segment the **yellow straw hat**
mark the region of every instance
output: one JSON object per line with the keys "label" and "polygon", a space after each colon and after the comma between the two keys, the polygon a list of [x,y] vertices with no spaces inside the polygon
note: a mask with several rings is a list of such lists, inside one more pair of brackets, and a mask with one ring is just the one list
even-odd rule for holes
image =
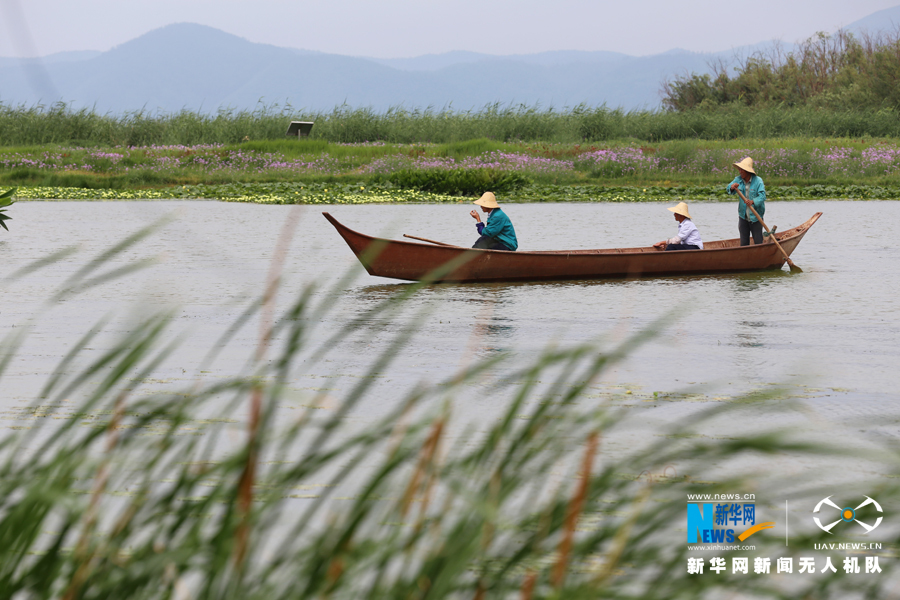
{"label": "yellow straw hat", "polygon": [[732,163],[737,167],[753,174],[756,174],[753,165],[753,161],[751,157],[746,157],[739,162]]}
{"label": "yellow straw hat", "polygon": [[493,209],[499,207],[495,195],[491,192],[485,192],[478,200],[474,201],[474,204]]}
{"label": "yellow straw hat", "polygon": [[692,219],[688,211],[688,205],[684,202],[680,202],[674,207],[669,207],[668,210],[674,213],[679,214],[687,218]]}

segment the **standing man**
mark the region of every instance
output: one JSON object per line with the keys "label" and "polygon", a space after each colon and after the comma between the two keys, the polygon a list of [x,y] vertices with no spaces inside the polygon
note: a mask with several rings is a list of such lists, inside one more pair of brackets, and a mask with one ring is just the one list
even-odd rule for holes
{"label": "standing man", "polygon": [[511,251],[515,251],[518,246],[514,228],[510,220],[504,212],[500,209],[493,192],[485,192],[474,204],[479,205],[482,211],[488,215],[486,223],[482,223],[477,210],[470,211],[470,215],[477,221],[476,227],[480,236],[472,248]]}
{"label": "standing man", "polygon": [[755,244],[761,244],[763,240],[763,230],[762,225],[753,213],[746,208],[753,205],[760,217],[764,218],[766,193],[763,181],[755,172],[753,168],[753,160],[748,156],[741,161],[733,163],[740,173],[726,189],[727,193],[735,195],[738,189],[743,193],[747,200],[738,202],[740,246],[748,246],[751,233]]}

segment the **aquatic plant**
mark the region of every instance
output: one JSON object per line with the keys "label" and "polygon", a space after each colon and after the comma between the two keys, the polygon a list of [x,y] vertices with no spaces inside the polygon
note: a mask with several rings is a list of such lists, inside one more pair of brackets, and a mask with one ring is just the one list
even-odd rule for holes
{"label": "aquatic plant", "polygon": [[[358,182],[354,184],[317,183],[246,183],[211,185],[193,185],[151,189],[96,189],[69,187],[20,187],[16,196],[21,199],[50,200],[132,200],[201,199],[270,204],[351,204],[416,203],[469,203],[473,198],[408,188],[398,188],[388,184]],[[726,195],[723,185],[601,185],[514,184],[503,193],[503,202],[656,202],[676,199],[733,202],[733,197]],[[811,185],[772,186],[767,190],[768,198],[782,200],[833,199],[900,199],[900,188],[892,186],[866,185]],[[494,182],[481,188],[493,187]]]}
{"label": "aquatic plant", "polygon": [[4,229],[8,231],[8,227],[6,221],[12,218],[6,214],[6,209],[14,203],[12,198],[16,191],[16,187],[0,194],[0,224]]}

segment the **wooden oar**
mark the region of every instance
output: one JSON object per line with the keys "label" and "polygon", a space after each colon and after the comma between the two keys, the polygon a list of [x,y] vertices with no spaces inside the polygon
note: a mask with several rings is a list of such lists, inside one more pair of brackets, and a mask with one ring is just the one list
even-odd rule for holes
{"label": "wooden oar", "polygon": [[417,240],[441,246],[452,247],[459,247],[457,246],[440,242],[424,238],[404,234],[403,237]]}
{"label": "wooden oar", "polygon": [[776,245],[783,255],[791,271],[802,272],[802,269],[795,265],[778,241],[774,234],[765,223],[752,204],[747,204],[747,198],[739,189],[735,189],[737,193],[744,202],[747,207],[751,210],[753,214],[769,234]]}

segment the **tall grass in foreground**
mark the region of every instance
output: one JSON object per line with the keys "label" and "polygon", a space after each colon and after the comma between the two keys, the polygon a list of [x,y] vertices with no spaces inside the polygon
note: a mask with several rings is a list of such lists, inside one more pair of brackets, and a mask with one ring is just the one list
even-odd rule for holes
{"label": "tall grass in foreground", "polygon": [[[361,431],[346,430],[346,421],[356,408],[371,400],[374,377],[388,372],[400,349],[411,342],[422,317],[408,318],[407,302],[422,286],[406,286],[324,338],[313,333],[349,279],[328,290],[307,289],[279,316],[273,311],[280,271],[276,259],[266,289],[196,367],[205,370],[244,327],[259,323],[259,345],[249,350],[246,372],[147,397],[139,392],[172,349],[167,333],[173,314],[147,315],[95,358],[81,355],[100,336],[100,325],[87,329],[51,375],[29,411],[30,430],[5,437],[0,445],[0,596],[11,598],[648,598],[722,597],[729,589],[766,597],[843,597],[849,590],[874,599],[888,583],[893,562],[884,561],[881,577],[801,576],[788,582],[772,577],[688,576],[684,548],[685,493],[751,491],[787,484],[774,478],[764,484],[711,476],[707,466],[744,454],[825,452],[775,432],[695,442],[693,428],[674,423],[667,434],[612,459],[604,449],[605,438],[620,426],[623,414],[584,398],[602,372],[654,336],[655,327],[605,351],[600,343],[547,348],[536,360],[523,362],[503,354],[448,373],[443,380],[418,383],[396,398],[389,413]],[[310,372],[343,343],[367,338],[368,325],[376,320],[395,335],[330,411],[310,410],[290,422],[278,410],[298,372]],[[43,306],[120,275],[105,264],[149,232],[145,229],[80,268]],[[477,380],[501,408],[496,419],[456,413],[455,401]],[[23,338],[20,327],[2,341],[1,375]],[[760,534],[756,546],[774,557],[791,551]],[[217,417],[198,435],[184,433],[200,414]],[[51,257],[10,276],[6,285],[59,257]],[[719,407],[693,419],[695,428],[722,414]],[[324,391],[304,401],[313,408],[326,402]],[[61,420],[50,419],[74,404],[74,413]],[[234,440],[234,426],[216,421],[239,421],[242,433]],[[283,234],[275,256],[286,248]]]}
{"label": "tall grass in foreground", "polygon": [[74,109],[64,104],[19,106],[0,104],[0,146],[22,146],[54,144],[125,146],[223,144],[284,139],[289,120],[315,121],[310,138],[335,143],[385,142],[390,143],[451,143],[483,138],[501,142],[535,142],[578,143],[620,140],[659,142],[666,140],[805,137],[897,137],[900,133],[900,120],[894,110],[824,110],[808,107],[781,107],[758,109],[728,105],[715,110],[694,110],[682,112],[634,111],[582,105],[561,109],[493,104],[476,111],[393,108],[380,113],[368,108],[337,107],[331,111],[308,111],[287,106],[265,106],[253,111],[223,110],[216,114],[185,111],[172,114],[137,111],[120,115],[96,113],[87,109]]}

